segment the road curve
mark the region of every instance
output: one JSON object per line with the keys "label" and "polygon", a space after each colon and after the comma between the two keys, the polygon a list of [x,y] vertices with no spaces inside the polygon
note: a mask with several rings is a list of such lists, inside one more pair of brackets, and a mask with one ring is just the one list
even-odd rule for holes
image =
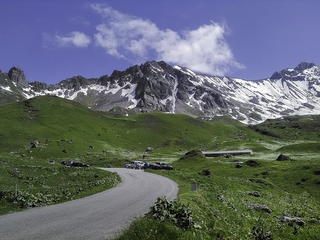
{"label": "road curve", "polygon": [[86,239],[112,239],[132,222],[135,218],[143,215],[148,212],[149,208],[156,201],[157,197],[164,196],[171,200],[177,198],[178,187],[176,183],[168,178],[138,170],[115,168],[105,168],[105,170],[116,172],[120,175],[122,182],[115,187],[106,191],[87,197],[60,204],[38,208],[34,208],[26,211],[0,216],[0,239],[5,240],[9,240],[64,239]]}

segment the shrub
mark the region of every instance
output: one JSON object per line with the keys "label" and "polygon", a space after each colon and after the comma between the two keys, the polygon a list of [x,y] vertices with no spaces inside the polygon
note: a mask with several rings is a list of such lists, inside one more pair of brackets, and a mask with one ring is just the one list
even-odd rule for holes
{"label": "shrub", "polygon": [[188,230],[195,226],[195,225],[192,218],[192,213],[188,206],[185,205],[176,200],[174,201],[169,201],[164,197],[162,198],[158,198],[155,204],[151,207],[149,212],[150,213],[146,214],[151,216],[155,219],[162,221],[166,221],[172,222],[177,226],[183,229]]}

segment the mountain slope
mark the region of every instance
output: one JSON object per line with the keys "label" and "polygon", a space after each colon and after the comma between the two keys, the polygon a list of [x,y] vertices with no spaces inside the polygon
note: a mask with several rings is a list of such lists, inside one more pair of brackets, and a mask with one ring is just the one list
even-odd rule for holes
{"label": "mountain slope", "polygon": [[[206,121],[181,114],[170,114],[157,113],[137,114],[123,118],[114,118],[100,112],[93,111],[76,102],[61,98],[50,96],[40,96],[28,100],[0,105],[0,143],[3,160],[7,155],[14,156],[20,159],[49,159],[53,158],[62,160],[79,159],[84,161],[91,165],[98,164],[103,167],[105,159],[111,159],[115,156],[125,160],[141,157],[147,147],[152,147],[155,153],[175,154],[186,150],[200,147],[206,149],[219,149],[223,146],[216,146],[222,141],[231,142],[235,144],[242,144],[242,141],[238,141],[240,132],[248,138],[257,139],[264,138],[267,142],[270,138],[262,135],[250,129],[245,125],[238,122],[230,124],[217,121]],[[38,147],[33,148],[31,143],[38,141]],[[92,157],[93,152],[99,156]]]}
{"label": "mountain slope", "polygon": [[[170,113],[181,113],[196,117],[211,118],[215,116],[228,115],[244,123],[258,123],[270,118],[277,118],[282,116],[291,115],[320,114],[320,68],[311,63],[302,62],[295,69],[286,69],[275,73],[269,78],[256,81],[248,81],[236,78],[227,77],[207,76],[197,74],[188,69],[176,66],[171,66],[162,61],[158,62],[153,61],[131,67],[123,71],[114,71],[111,76],[105,76],[89,79],[79,76],[67,79],[51,86],[40,82],[24,82],[23,74],[19,73],[19,69],[15,69],[15,78],[11,79],[15,87],[22,89],[20,97],[31,98],[36,96],[49,94],[76,101],[92,109],[102,111],[109,111],[117,106],[134,112],[145,112],[158,111]],[[2,95],[8,92],[6,85],[1,85]]]}

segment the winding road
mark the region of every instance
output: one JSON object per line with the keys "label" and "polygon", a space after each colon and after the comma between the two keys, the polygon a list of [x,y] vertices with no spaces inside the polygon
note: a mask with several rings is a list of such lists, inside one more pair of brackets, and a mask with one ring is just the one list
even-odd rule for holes
{"label": "winding road", "polygon": [[148,212],[149,207],[153,205],[158,197],[165,196],[171,200],[177,198],[178,187],[175,182],[167,178],[154,174],[138,170],[115,168],[104,168],[104,170],[116,172],[120,175],[122,182],[115,187],[106,191],[87,197],[60,204],[26,210],[26,211],[0,216],[0,240],[9,240],[64,239],[86,239],[112,239],[124,229],[127,228],[134,219],[143,215]]}

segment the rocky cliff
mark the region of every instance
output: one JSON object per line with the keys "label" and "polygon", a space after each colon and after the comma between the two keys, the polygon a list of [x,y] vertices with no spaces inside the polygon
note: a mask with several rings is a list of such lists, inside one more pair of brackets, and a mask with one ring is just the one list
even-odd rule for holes
{"label": "rocky cliff", "polygon": [[[152,61],[130,67],[124,71],[115,71],[109,76],[105,75],[98,78],[87,79],[81,76],[72,77],[53,85],[49,85],[39,82],[28,82],[22,70],[17,67],[13,67],[8,74],[2,73],[2,78],[16,88],[16,98],[31,98],[35,96],[49,94],[77,101],[92,109],[103,111],[109,111],[116,107],[133,112],[142,112],[159,111],[169,113],[182,113],[196,117],[211,118],[217,115],[228,115],[245,123],[259,123],[268,118],[277,118],[285,115],[320,114],[320,68],[311,63],[302,62],[294,68],[290,68],[275,72],[271,77],[257,81],[247,81],[237,78],[208,76],[197,74],[189,69],[177,66],[171,66],[163,61],[159,62]],[[5,83],[1,83],[2,94],[9,91]]]}

